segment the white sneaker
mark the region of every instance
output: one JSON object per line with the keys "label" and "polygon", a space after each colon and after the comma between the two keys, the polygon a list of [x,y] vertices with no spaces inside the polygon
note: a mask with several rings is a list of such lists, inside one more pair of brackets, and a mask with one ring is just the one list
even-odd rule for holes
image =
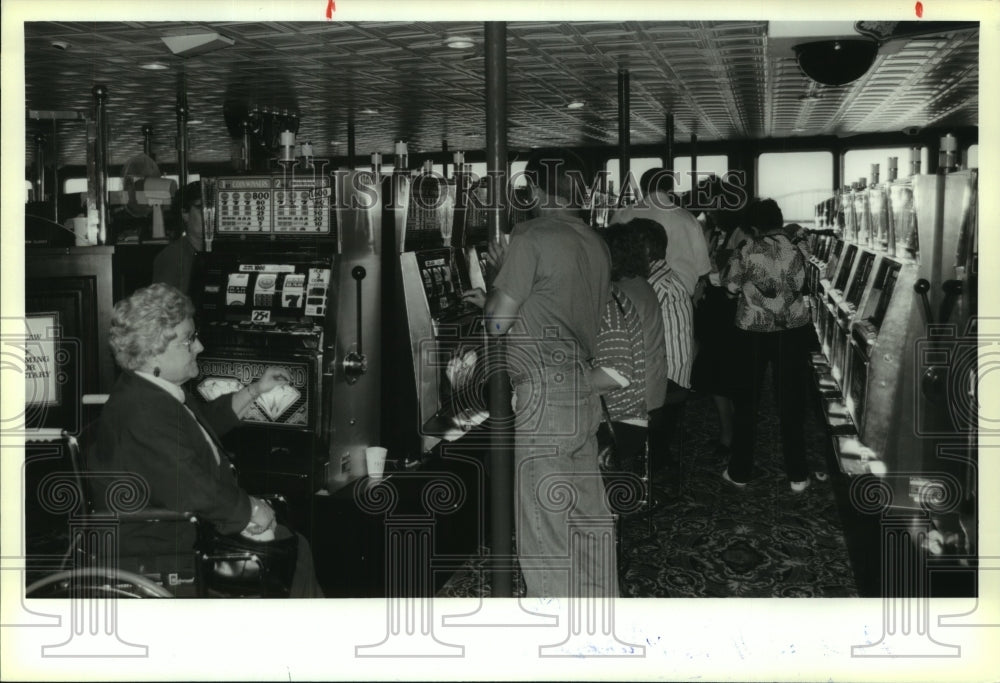
{"label": "white sneaker", "polygon": [[728,468],[722,472],[722,478],[728,483],[739,488],[747,487],[747,483],[743,483],[732,480],[728,472]]}
{"label": "white sneaker", "polygon": [[790,482],[790,488],[793,493],[801,493],[808,489],[811,484],[811,480],[807,479],[802,481],[794,481]]}

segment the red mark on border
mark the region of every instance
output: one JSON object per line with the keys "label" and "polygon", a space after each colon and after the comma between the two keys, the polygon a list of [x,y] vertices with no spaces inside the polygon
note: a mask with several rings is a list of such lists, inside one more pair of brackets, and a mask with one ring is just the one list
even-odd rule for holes
{"label": "red mark on border", "polygon": [[[334,0],[328,0],[326,11],[326,17],[328,20],[332,19],[333,14],[336,8]],[[918,17],[919,15],[919,10],[918,11]]]}
{"label": "red mark on border", "polygon": [[[923,7],[922,2],[917,1],[915,7],[915,13],[918,18],[922,18],[923,14]],[[329,17],[329,10],[328,15]]]}

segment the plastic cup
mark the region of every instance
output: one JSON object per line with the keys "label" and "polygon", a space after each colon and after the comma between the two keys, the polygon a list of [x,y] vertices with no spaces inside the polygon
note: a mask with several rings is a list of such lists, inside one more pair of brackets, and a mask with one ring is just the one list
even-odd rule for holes
{"label": "plastic cup", "polygon": [[381,479],[383,475],[386,457],[387,453],[387,449],[383,447],[367,447],[365,450],[365,456],[368,474],[371,479]]}

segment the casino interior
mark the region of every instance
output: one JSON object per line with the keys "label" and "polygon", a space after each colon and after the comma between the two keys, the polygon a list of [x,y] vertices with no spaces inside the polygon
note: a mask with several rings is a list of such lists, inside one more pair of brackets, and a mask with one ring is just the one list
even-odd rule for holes
{"label": "casino interior", "polygon": [[[794,497],[783,478],[773,392],[765,388],[758,443],[760,478],[736,493],[718,477],[725,465],[712,450],[717,427],[711,396],[691,394],[671,469],[635,473],[636,505],[617,513],[619,580],[624,597],[846,597],[976,595],[979,520],[977,357],[982,341],[977,319],[979,24],[975,22],[791,22],[737,20],[652,22],[30,22],[25,24],[25,354],[24,581],[31,595],[67,588],[130,520],[149,512],[122,507],[109,516],[94,509],[86,474],[88,434],[120,372],[108,349],[114,303],[151,284],[154,259],[180,231],[176,206],[200,203],[205,228],[191,292],[201,351],[189,390],[207,400],[244,389],[270,366],[284,367],[288,382],[256,399],[224,442],[244,490],[281,501],[280,516],[310,542],[318,582],[328,598],[517,596],[523,589],[515,559],[512,448],[503,343],[483,334],[480,310],[462,299],[463,290],[490,287],[487,248],[528,215],[521,188],[491,193],[491,177],[516,178],[531,150],[568,146],[603,173],[587,199],[590,224],[601,231],[614,211],[637,200],[633,179],[652,166],[678,171],[676,194],[693,215],[702,215],[698,178],[733,173],[752,196],[773,196],[809,236],[806,286],[814,331],[805,440],[813,487]],[[199,595],[266,595],[267,569],[252,552],[221,557],[194,548]],[[156,596],[189,579],[159,574],[135,579]],[[383,475],[367,470],[370,445],[387,448]]]}

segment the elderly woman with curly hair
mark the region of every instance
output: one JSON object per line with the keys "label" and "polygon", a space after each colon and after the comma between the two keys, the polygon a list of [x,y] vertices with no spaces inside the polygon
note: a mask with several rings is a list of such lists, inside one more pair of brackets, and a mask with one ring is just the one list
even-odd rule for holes
{"label": "elderly woman with curly hair", "polygon": [[[203,349],[193,322],[194,309],[189,299],[174,287],[160,283],[139,290],[115,305],[109,339],[114,358],[122,370],[98,421],[95,448],[88,456],[87,468],[96,473],[125,472],[140,476],[148,488],[148,507],[195,515],[221,534],[241,534],[252,542],[260,543],[292,537],[291,531],[277,525],[274,512],[267,503],[246,493],[238,485],[220,437],[240,423],[240,418],[257,397],[289,381],[284,369],[269,366],[257,382],[207,403],[183,388],[184,383],[198,375],[197,356]],[[128,570],[165,575],[191,573],[195,532],[191,524],[131,523],[119,530],[119,555],[134,558],[138,566],[122,566]],[[315,581],[308,543],[299,535],[298,561],[291,589],[292,598],[321,596]],[[114,483],[114,476],[95,478],[97,491]]]}

